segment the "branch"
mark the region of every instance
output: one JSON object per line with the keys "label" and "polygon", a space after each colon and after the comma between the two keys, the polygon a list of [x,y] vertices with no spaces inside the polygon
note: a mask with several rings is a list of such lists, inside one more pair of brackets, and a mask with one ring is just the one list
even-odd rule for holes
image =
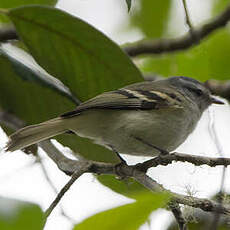
{"label": "branch", "polygon": [[186,195],[177,194],[175,193],[171,193],[173,196],[173,200],[179,203],[180,204],[182,204],[196,208],[198,208],[204,211],[209,212],[214,212],[230,216],[230,207],[226,205],[220,205],[217,203],[208,199],[194,197]]}
{"label": "branch", "polygon": [[197,166],[203,165],[207,165],[211,167],[214,167],[220,165],[226,166],[230,165],[230,158],[218,157],[212,157],[200,156],[175,152],[170,154],[162,156],[163,155],[158,156],[154,158],[139,164],[137,164],[138,169],[145,172],[151,167],[155,167],[159,165],[163,165],[165,166],[172,163],[174,161],[184,162],[188,162],[193,164]]}
{"label": "branch", "polygon": [[[134,178],[137,181],[148,189],[153,192],[165,192],[169,193],[172,197],[172,202],[177,202],[177,203],[186,205],[191,206],[195,208],[199,208],[203,210],[203,211],[212,212],[216,212],[221,214],[230,215],[230,207],[225,205],[221,205],[221,206],[217,203],[210,200],[206,199],[199,198],[186,195],[182,195],[177,193],[174,193],[170,191],[165,189],[159,184],[143,172],[138,170],[135,166],[130,166],[122,164],[119,173],[116,175],[119,175],[123,173],[123,175]],[[113,170],[113,173],[117,171]]]}
{"label": "branch", "polygon": [[[230,5],[225,10],[211,21],[198,28],[193,28],[193,35],[189,32],[185,35],[181,37],[174,39],[162,39],[154,41],[150,40],[151,41],[141,41],[135,44],[131,44],[124,48],[125,52],[132,57],[145,54],[157,54],[170,52],[187,49],[198,43],[210,34],[216,30],[222,27],[226,26],[226,25],[230,19]],[[19,38],[14,28],[5,28],[0,30],[0,42],[5,42],[9,40],[18,40]]]}
{"label": "branch", "polygon": [[9,40],[19,40],[19,38],[17,34],[15,29],[11,26],[7,27],[4,27],[0,29],[0,42],[7,42]]}
{"label": "branch", "polygon": [[170,205],[169,203],[169,208],[170,208],[178,224],[179,228],[179,230],[188,230],[187,225],[186,227],[186,222],[181,211],[180,207],[178,203],[172,203],[172,201]]}
{"label": "branch", "polygon": [[203,40],[203,39],[216,30],[227,25],[227,24],[230,19],[230,4],[225,10],[211,21],[210,22],[205,24],[199,28],[194,28],[193,30],[193,37],[190,32],[183,36],[175,39],[162,39],[154,41],[153,40],[145,41],[141,41],[137,43],[133,44],[130,45],[124,48],[124,50],[129,56],[134,57],[139,55],[150,54],[155,54],[171,52],[180,50],[184,50],[189,48]]}
{"label": "branch", "polygon": [[66,157],[49,141],[51,140],[46,140],[39,143],[38,142],[38,146],[42,148],[46,153],[54,162],[61,171],[68,175],[71,175],[76,171],[80,170],[88,165],[88,161],[80,160],[73,160]]}
{"label": "branch", "polygon": [[[223,204],[223,196],[224,192],[223,191],[224,183],[226,172],[226,167],[223,167],[222,172],[221,184],[219,194],[219,196],[217,196],[217,201],[220,206],[224,205]],[[214,217],[211,224],[210,229],[211,230],[217,230],[219,225],[220,219],[221,218],[220,213],[214,213]]]}
{"label": "branch", "polygon": [[212,94],[220,96],[228,100],[230,100],[230,81],[228,80],[224,81],[211,79],[211,80],[206,81],[205,83],[206,87],[210,90]]}
{"label": "branch", "polygon": [[148,176],[147,177],[146,173],[143,171],[150,167],[161,164],[166,165],[172,162],[173,160],[182,162],[187,161],[195,164],[196,165],[206,164],[211,166],[222,165],[226,165],[230,164],[230,158],[212,158],[190,155],[178,153],[174,153],[164,156],[159,156],[149,161],[143,162],[145,163],[129,166],[125,163],[117,165],[99,162],[85,161],[79,160],[73,160],[66,157],[58,150],[55,150],[55,146],[51,147],[51,143],[48,141],[40,143],[40,144],[51,158],[55,162],[59,168],[61,170],[68,175],[72,175],[71,179],[63,188],[46,212],[46,216],[49,216],[52,211],[57,204],[65,193],[79,176],[86,172],[101,174],[109,174],[133,178],[148,189],[153,192],[166,192],[171,194],[172,198],[172,202],[176,202],[182,204],[202,209],[204,211],[212,212],[216,212],[222,214],[230,215],[230,207],[224,205],[220,205],[212,201],[207,199],[203,199],[185,195],[177,194],[163,188],[163,186],[158,183]]}
{"label": "branch", "polygon": [[[178,194],[165,189],[158,183],[148,176],[142,171],[140,171],[140,164],[135,165],[133,166],[129,166],[125,164],[121,164],[117,165],[105,163],[98,162],[82,161],[75,161],[62,156],[61,159],[64,159],[64,163],[60,164],[61,160],[56,162],[60,163],[59,164],[58,168],[69,175],[71,175],[79,171],[83,172],[80,170],[88,168],[85,172],[89,172],[99,174],[109,174],[121,176],[126,177],[131,177],[133,178],[148,189],[154,192],[167,192],[171,194],[173,198],[172,197],[173,202],[177,202],[177,203],[186,205],[202,209],[203,211],[216,212],[222,214],[230,215],[230,207],[224,206],[225,205],[220,206],[220,205],[210,200],[206,199],[197,198],[195,197]],[[56,205],[66,191],[64,188],[64,193],[63,192],[56,198],[54,203],[52,206]],[[213,163],[210,165],[218,165],[221,161],[217,163]],[[185,154],[178,155],[183,159]],[[202,161],[196,160],[199,162],[204,162],[202,164],[208,160]],[[72,183],[75,181],[71,181],[71,185]],[[145,164],[146,162],[142,163]]]}

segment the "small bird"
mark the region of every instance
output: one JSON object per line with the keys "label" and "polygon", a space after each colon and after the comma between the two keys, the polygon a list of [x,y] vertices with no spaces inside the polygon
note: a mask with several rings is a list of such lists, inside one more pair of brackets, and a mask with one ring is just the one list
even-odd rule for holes
{"label": "small bird", "polygon": [[17,131],[11,135],[5,149],[7,151],[13,151],[18,150],[52,137],[67,132],[72,132],[82,137],[86,137],[95,141],[95,143],[108,147],[117,152],[126,154],[144,156],[153,156],[157,154],[162,150],[169,152],[174,150],[185,141],[188,136],[195,128],[202,114],[212,103],[219,104],[224,104],[212,96],[210,92],[203,84],[196,80],[188,77],[173,77],[162,80],[154,81],[148,81],[132,84],[120,89],[101,94],[81,104],[73,111],[65,113],[58,117],[39,124],[28,126]]}

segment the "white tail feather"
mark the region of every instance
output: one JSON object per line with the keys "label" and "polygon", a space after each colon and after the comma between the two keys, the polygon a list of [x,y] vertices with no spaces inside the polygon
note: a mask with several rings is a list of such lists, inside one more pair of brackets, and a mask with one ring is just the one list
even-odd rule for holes
{"label": "white tail feather", "polygon": [[19,130],[13,134],[9,137],[9,140],[5,148],[5,151],[14,151],[20,149],[22,149],[26,147],[44,140],[67,131],[67,129],[64,124],[64,120],[61,118],[56,118],[39,124],[28,126]]}

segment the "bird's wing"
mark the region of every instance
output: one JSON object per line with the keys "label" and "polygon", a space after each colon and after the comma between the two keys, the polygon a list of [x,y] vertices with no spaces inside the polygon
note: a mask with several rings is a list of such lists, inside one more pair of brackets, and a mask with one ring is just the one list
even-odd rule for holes
{"label": "bird's wing", "polygon": [[74,116],[84,111],[91,109],[109,109],[132,110],[149,110],[153,109],[157,110],[165,108],[181,108],[180,100],[175,94],[171,93],[165,93],[154,90],[148,91],[150,90],[144,90],[139,88],[137,89],[131,89],[123,88],[121,89],[104,93],[93,98],[79,105],[76,110],[61,115],[61,117],[65,118]]}

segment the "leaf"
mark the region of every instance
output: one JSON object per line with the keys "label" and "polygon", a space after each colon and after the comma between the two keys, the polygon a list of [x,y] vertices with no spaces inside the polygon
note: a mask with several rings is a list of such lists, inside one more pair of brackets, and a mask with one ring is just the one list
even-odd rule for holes
{"label": "leaf", "polygon": [[75,103],[77,104],[79,103],[77,99],[73,96],[69,89],[60,81],[49,74],[43,69],[34,61],[33,57],[21,49],[9,44],[4,44],[4,43],[0,45],[0,54],[4,55],[12,64],[12,66],[17,74],[21,77],[26,81],[33,81],[50,88],[55,90],[59,93],[65,96],[70,99]]}
{"label": "leaf", "polygon": [[141,70],[145,72],[153,72],[165,76],[187,76],[195,78],[199,80],[204,81],[212,78],[221,80],[225,80],[229,79],[230,74],[230,70],[228,67],[230,64],[230,35],[229,31],[225,29],[217,31],[199,45],[195,47],[188,50],[176,53],[165,54],[160,56],[156,56],[153,58],[148,58],[142,62]]}
{"label": "leaf", "polygon": [[[34,4],[43,5],[47,5],[54,6],[57,2],[57,0],[1,0],[0,3],[0,8],[6,9],[13,8],[21,6],[29,5]],[[9,19],[5,16],[4,15],[0,15],[0,23],[2,22],[7,23],[5,22],[9,22]]]}
{"label": "leaf", "polygon": [[226,8],[229,4],[230,3],[229,0],[215,0],[213,4],[212,14],[215,15],[217,15],[226,9]]}
{"label": "leaf", "polygon": [[131,8],[132,0],[126,0],[127,8],[128,8],[128,12],[129,12]]}
{"label": "leaf", "polygon": [[34,204],[17,200],[0,197],[0,229],[9,230],[24,230],[28,229],[39,230],[43,229],[43,215],[42,211],[40,207]]}
{"label": "leaf", "polygon": [[10,10],[9,15],[15,26],[18,33],[34,58],[45,70],[63,82],[80,100],[84,101],[98,94],[106,91],[113,90],[134,82],[141,81],[142,77],[139,71],[126,54],[113,42],[103,34],[85,22],[78,18],[72,16],[58,9],[38,6],[30,6]]}
{"label": "leaf", "polygon": [[131,17],[131,25],[136,27],[140,29],[145,35],[146,37],[151,38],[158,38],[162,37],[162,36],[166,30],[168,24],[169,14],[171,6],[171,0],[165,0],[161,1],[157,0],[153,0],[149,1],[144,0],[139,2],[140,6],[140,7],[136,12],[135,11]]}
{"label": "leaf", "polygon": [[[28,124],[35,124],[55,117],[74,108],[75,104],[66,97],[59,93],[58,90],[53,90],[55,87],[48,87],[47,84],[42,83],[42,78],[39,78],[39,74],[31,74],[31,71],[26,64],[29,60],[20,66],[20,76],[18,73],[18,67],[16,71],[15,65],[19,65],[12,57],[0,55],[0,109],[9,112]],[[112,152],[102,147],[91,142],[90,140],[81,138],[75,135],[65,134],[55,137],[65,146],[69,147],[74,151],[89,159],[97,161],[112,162],[117,162],[117,156]],[[4,127],[4,129],[8,134],[12,132]],[[28,65],[31,66],[32,62]],[[15,51],[13,55],[16,55]],[[27,80],[29,75],[29,81]]]}
{"label": "leaf", "polygon": [[[142,77],[138,70],[128,57],[119,47],[104,35],[91,26],[81,20],[59,10],[52,8],[37,6],[29,6],[11,10],[9,14],[15,25],[18,33],[25,43],[35,59],[51,74],[63,82],[70,90],[72,94],[74,94],[83,101],[92,97],[102,92],[118,88],[130,83],[141,81]],[[14,84],[13,88],[6,87],[2,94],[5,99],[8,95],[12,98],[9,103],[3,99],[3,108],[11,111],[29,124],[37,123],[59,115],[67,111],[75,109],[73,104],[65,102],[59,97],[47,97],[41,89],[39,85],[35,91],[36,86],[24,88],[24,83],[20,82],[17,88],[13,82],[3,82],[6,84]],[[76,152],[89,159],[97,161],[112,162],[118,162],[117,156],[112,152],[98,145],[94,144],[88,139],[77,137],[74,135],[64,134],[56,138],[56,139]],[[14,87],[21,90],[15,94]],[[8,76],[8,72],[3,72],[4,76]],[[16,102],[15,98],[23,99]],[[28,98],[30,94],[34,96]]]}
{"label": "leaf", "polygon": [[74,227],[74,230],[83,230],[87,229],[102,230],[115,230],[119,229],[126,230],[134,230],[139,228],[148,218],[152,211],[164,206],[169,198],[168,194],[155,194],[140,194],[138,201],[102,212],[88,218],[79,224]]}
{"label": "leaf", "polygon": [[100,182],[101,183],[106,186],[113,190],[113,191],[121,194],[130,198],[134,199],[138,199],[141,192],[142,193],[152,193],[148,190],[142,185],[137,182],[133,179],[132,178],[128,178],[124,180],[118,180],[115,176],[111,175],[100,175],[96,177]]}

